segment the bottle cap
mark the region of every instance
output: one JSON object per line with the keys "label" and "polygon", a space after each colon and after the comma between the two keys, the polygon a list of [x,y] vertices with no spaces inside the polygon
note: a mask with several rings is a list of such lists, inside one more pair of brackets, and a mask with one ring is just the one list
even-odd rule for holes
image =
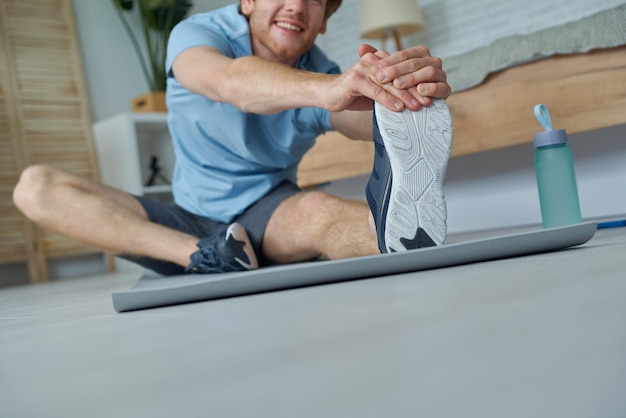
{"label": "bottle cap", "polygon": [[534,145],[537,149],[537,147],[542,147],[552,145],[562,144],[567,143],[567,136],[565,130],[561,129],[562,130],[554,130],[536,133],[534,135]]}
{"label": "bottle cap", "polygon": [[567,136],[565,130],[552,130],[552,125],[549,112],[546,106],[542,104],[537,104],[534,108],[535,117],[545,130],[544,132],[534,133],[534,144],[536,148],[547,146],[567,143]]}

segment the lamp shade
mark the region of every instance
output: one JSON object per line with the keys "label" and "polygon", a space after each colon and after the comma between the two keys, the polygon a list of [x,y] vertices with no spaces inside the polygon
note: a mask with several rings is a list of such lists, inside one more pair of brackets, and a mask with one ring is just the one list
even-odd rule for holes
{"label": "lamp shade", "polygon": [[379,39],[389,32],[394,30],[402,36],[417,32],[423,27],[423,17],[418,5],[417,0],[360,0],[360,33],[363,38],[374,39]]}

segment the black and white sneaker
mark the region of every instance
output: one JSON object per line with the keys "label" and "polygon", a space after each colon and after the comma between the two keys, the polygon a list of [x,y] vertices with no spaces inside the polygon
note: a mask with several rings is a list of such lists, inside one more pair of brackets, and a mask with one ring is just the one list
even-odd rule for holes
{"label": "black and white sneaker", "polygon": [[417,111],[404,110],[400,112],[394,112],[375,102],[374,115],[374,128],[375,154],[373,170],[366,188],[366,196],[375,221],[379,250],[383,253],[408,250],[444,244],[447,233],[447,211],[443,188],[448,160],[452,142],[452,127],[449,109],[443,100],[434,100],[432,104]]}
{"label": "black and white sneaker", "polygon": [[239,223],[232,223],[223,232],[212,235],[199,241],[198,244],[199,250],[192,254],[190,258],[191,262],[184,272],[188,273],[218,273],[253,270],[259,267],[256,255],[254,249],[244,228]]}

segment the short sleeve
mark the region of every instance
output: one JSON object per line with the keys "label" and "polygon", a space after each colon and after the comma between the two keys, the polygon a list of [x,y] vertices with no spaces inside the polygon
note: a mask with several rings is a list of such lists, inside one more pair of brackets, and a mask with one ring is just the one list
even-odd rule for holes
{"label": "short sleeve", "polygon": [[170,34],[167,50],[166,63],[168,74],[176,57],[186,49],[198,46],[207,46],[215,49],[225,56],[233,58],[252,54],[249,33],[249,27],[245,16],[239,13],[238,4],[233,4],[208,12],[195,14],[177,24]]}

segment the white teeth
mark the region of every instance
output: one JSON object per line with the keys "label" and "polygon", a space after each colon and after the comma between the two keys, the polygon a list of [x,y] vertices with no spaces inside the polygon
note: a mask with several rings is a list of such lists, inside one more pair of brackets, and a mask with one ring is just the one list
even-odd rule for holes
{"label": "white teeth", "polygon": [[284,22],[277,22],[277,26],[290,30],[296,31],[299,32],[302,30],[300,27]]}

